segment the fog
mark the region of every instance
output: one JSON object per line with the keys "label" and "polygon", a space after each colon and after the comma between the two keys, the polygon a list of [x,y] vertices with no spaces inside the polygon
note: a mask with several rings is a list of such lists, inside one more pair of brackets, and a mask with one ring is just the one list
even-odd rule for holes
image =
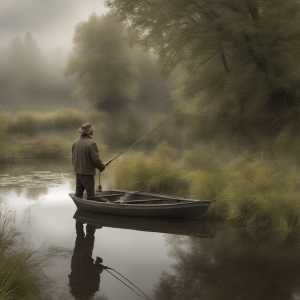
{"label": "fog", "polygon": [[72,41],[75,25],[79,22],[87,19],[90,14],[94,12],[98,14],[102,14],[107,10],[103,5],[104,0],[24,0],[2,0],[0,6],[0,34],[1,36],[0,47],[6,46],[11,40],[17,36],[24,37],[27,31],[30,31],[45,51],[52,51],[59,47],[63,49],[64,53],[68,53],[72,46]]}
{"label": "fog", "polygon": [[19,0],[3,0],[0,6],[0,32],[1,36],[0,47],[0,75],[1,95],[0,104],[6,110],[13,112],[21,110],[54,110],[60,107],[72,106],[80,107],[80,101],[71,97],[75,82],[73,78],[64,78],[63,73],[67,57],[72,48],[75,25],[85,20],[94,12],[100,15],[106,11],[103,1],[89,0],[44,1],[32,0],[25,1]]}

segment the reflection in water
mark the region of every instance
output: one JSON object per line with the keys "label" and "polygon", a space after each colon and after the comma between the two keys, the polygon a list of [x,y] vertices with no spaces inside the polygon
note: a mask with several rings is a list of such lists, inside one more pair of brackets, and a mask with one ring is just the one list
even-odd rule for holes
{"label": "reflection in water", "polygon": [[26,199],[36,200],[42,195],[48,194],[49,188],[57,187],[59,185],[64,183],[69,177],[70,179],[70,174],[64,173],[55,173],[48,171],[33,171],[29,174],[19,175],[15,176],[11,176],[8,174],[0,174],[0,188],[14,190],[19,197],[24,191]]}
{"label": "reflection in water", "polygon": [[[83,229],[83,223],[87,223],[87,235],[86,240],[88,236],[88,228],[110,227],[114,228],[135,230],[147,232],[161,232],[171,234],[167,236],[172,238],[188,236],[188,237],[192,236],[196,239],[203,238],[208,238],[209,240],[215,237],[215,236],[205,224],[202,220],[186,220],[170,219],[148,218],[107,215],[79,210],[77,210],[73,217],[76,219],[76,226],[77,236],[75,250],[79,239],[83,245],[84,234]],[[140,297],[148,300],[152,299],[124,276],[119,273],[115,270],[104,266],[103,269],[119,280]],[[78,255],[81,259],[81,263],[85,261],[81,258],[83,255],[83,251],[86,251],[86,260],[87,262],[85,267],[92,271],[93,268],[92,249],[91,245],[87,243],[86,249],[80,252],[77,249]],[[77,266],[80,273],[83,267]],[[172,289],[175,294],[177,289]],[[188,298],[176,298],[179,299],[190,299]],[[75,298],[78,299],[88,299],[86,298]],[[149,265],[149,269],[153,266]],[[87,267],[88,263],[90,267]],[[88,243],[93,243],[93,241]]]}
{"label": "reflection in water", "polygon": [[71,262],[71,275],[69,275],[70,292],[74,296],[76,300],[85,300],[89,299],[99,290],[100,282],[100,275],[103,271],[102,260],[101,258],[97,257],[96,261],[92,258],[92,254],[94,245],[96,226],[89,224],[86,225],[86,235],[84,229],[84,225],[82,222],[76,221],[76,238],[74,251]]}
{"label": "reflection in water", "polygon": [[123,229],[128,229],[142,231],[154,232],[158,232],[172,234],[195,236],[195,237],[212,238],[215,236],[207,226],[203,220],[165,219],[157,218],[135,217],[122,216],[101,214],[88,211],[77,210],[73,217],[77,220],[85,223],[94,224],[95,226],[116,228]]}
{"label": "reflection in water", "polygon": [[47,195],[48,193],[48,189],[45,187],[39,187],[35,188],[28,188],[25,193],[25,197],[28,199],[34,200],[38,200],[42,195]]}
{"label": "reflection in water", "polygon": [[[191,222],[153,219],[120,217],[82,212],[77,212],[73,217],[77,220],[76,227],[77,236],[70,270],[69,257],[65,268],[63,263],[52,273],[63,277],[64,281],[56,287],[65,287],[68,280],[72,295],[68,293],[65,297],[53,297],[53,299],[99,299],[108,299],[96,292],[100,287],[100,275],[102,280],[100,288],[113,295],[112,300],[142,299],[124,285],[132,297],[125,297],[120,283],[107,272],[101,274],[103,266],[92,259],[92,252],[98,250],[94,244],[94,236],[96,229],[102,226],[116,228],[114,232],[122,237],[118,243],[124,240],[122,251],[127,254],[126,261],[116,267],[133,282],[146,291],[153,289],[152,300],[194,300],[198,299],[205,300],[233,299],[238,300],[300,300],[300,258],[299,243],[284,244],[250,240],[241,230],[228,227],[223,223]],[[74,207],[73,203],[68,201],[67,191],[63,191],[66,197],[61,201],[54,202],[56,194],[43,201],[47,204],[55,202],[53,213],[49,213],[48,206],[39,206],[37,215],[29,230],[37,233],[31,236],[38,245],[45,236],[52,242],[59,245],[63,242],[64,246],[73,248],[74,240],[69,241],[69,229],[73,230],[73,222],[65,222]],[[13,199],[17,206],[22,203],[22,199],[28,199],[42,193],[52,193],[51,187],[57,184],[64,176],[63,184],[73,179],[73,174],[57,176],[53,173],[46,172],[36,173],[30,170],[29,175],[18,176],[23,170],[19,169],[14,173],[9,171],[13,176],[0,175],[1,198]],[[115,261],[110,255],[115,244],[107,243],[105,260]],[[21,262],[28,258],[35,263],[23,250],[24,244],[19,245]],[[55,219],[55,228],[63,228],[68,230],[57,233],[49,219]],[[42,275],[27,283],[34,284],[44,280]],[[165,245],[161,234],[149,234],[148,232],[165,232]],[[21,199],[15,197],[13,190],[18,196],[23,192],[25,197]],[[54,253],[52,249],[46,256],[52,259]],[[34,275],[41,275],[33,267]],[[44,255],[38,257],[44,264]],[[131,230],[144,232],[136,234]],[[6,275],[3,268],[1,268],[2,275]],[[165,253],[167,248],[170,260]],[[12,242],[11,246],[19,246]],[[11,254],[19,254],[13,250]],[[1,258],[0,265],[5,262]],[[15,299],[25,299],[23,296]],[[34,251],[35,255],[41,253]],[[141,284],[143,279],[146,284]],[[10,262],[10,256],[6,256]],[[18,263],[18,267],[24,266]],[[36,288],[35,293],[40,292]]]}
{"label": "reflection in water", "polygon": [[47,186],[48,187],[54,187],[60,184],[64,183],[69,174],[65,173],[53,173],[49,171],[34,171],[30,174],[15,176],[11,176],[8,174],[0,174],[0,187],[13,187],[17,186],[19,187],[34,188]]}
{"label": "reflection in water", "polygon": [[198,239],[192,237],[168,236],[167,241],[170,255],[177,261],[173,266],[174,273],[170,274],[166,272],[162,273],[155,287],[154,294],[154,300],[173,300],[192,299],[211,300],[222,299],[261,300],[293,300],[300,299],[300,262],[299,245],[275,244],[254,241],[250,241],[248,237],[242,235],[240,231],[230,227],[226,228],[223,223],[214,240]]}

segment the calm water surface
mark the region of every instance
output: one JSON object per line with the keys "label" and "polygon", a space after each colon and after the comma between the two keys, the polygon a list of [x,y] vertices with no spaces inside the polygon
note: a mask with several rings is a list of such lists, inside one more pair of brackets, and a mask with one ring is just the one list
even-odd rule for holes
{"label": "calm water surface", "polygon": [[[161,221],[154,222],[103,216],[100,222],[94,215],[78,212],[68,193],[72,192],[75,186],[74,175],[69,165],[43,164],[28,163],[16,166],[7,166],[0,171],[0,186],[2,199],[17,211],[17,225],[29,234],[33,249],[45,243],[69,249],[69,255],[53,259],[52,265],[44,271],[56,281],[56,293],[53,299],[89,299],[88,295],[95,292],[93,299],[128,300],[143,299],[145,293],[151,299],[192,299],[211,300],[224,299],[272,299],[293,300],[300,299],[300,244],[292,243],[288,245],[277,242],[253,241],[239,230],[220,223],[172,221],[165,223]],[[93,266],[93,259],[100,257],[103,261],[103,265],[112,268],[118,272],[110,270],[111,274],[99,267]],[[30,213],[27,218],[30,222],[24,223],[24,210],[30,206]],[[123,275],[133,283],[135,287],[128,283],[119,274]],[[101,183],[104,189],[108,186],[104,177]],[[114,275],[127,283],[133,290],[124,285]],[[84,237],[81,230],[90,232]]]}

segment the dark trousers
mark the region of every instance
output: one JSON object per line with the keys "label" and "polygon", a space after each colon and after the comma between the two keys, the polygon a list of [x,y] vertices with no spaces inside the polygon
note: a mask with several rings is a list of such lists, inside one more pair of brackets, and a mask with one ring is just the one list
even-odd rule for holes
{"label": "dark trousers", "polygon": [[87,175],[77,174],[76,172],[76,189],[75,196],[81,198],[83,197],[83,193],[85,189],[86,190],[87,198],[92,200],[95,199],[95,182],[94,175]]}

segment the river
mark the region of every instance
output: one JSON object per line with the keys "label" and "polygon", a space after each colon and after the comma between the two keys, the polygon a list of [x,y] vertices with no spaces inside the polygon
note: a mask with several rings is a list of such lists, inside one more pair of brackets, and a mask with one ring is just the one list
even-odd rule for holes
{"label": "river", "polygon": [[[98,225],[95,216],[78,212],[72,200],[68,195],[75,188],[75,177],[69,164],[28,162],[2,167],[0,174],[1,200],[17,212],[16,225],[28,235],[33,248],[38,248],[45,243],[67,249],[69,254],[62,257],[53,258],[50,265],[45,270],[46,274],[55,280],[56,289],[52,299],[89,299],[89,295],[94,294],[94,299],[113,300],[157,299],[176,300],[259,299],[285,300],[290,299],[295,300],[300,299],[300,259],[299,242],[284,243],[277,241],[259,241],[249,237],[241,230],[220,222],[197,221],[189,223],[184,221],[157,222],[144,220],[135,221],[105,216],[101,217],[106,226]],[[106,269],[92,264],[96,257],[101,258]],[[103,190],[108,186],[104,176],[102,183]],[[24,213],[27,209],[26,222],[24,222]],[[82,231],[89,232],[84,237]],[[192,223],[193,231],[188,228]]]}

